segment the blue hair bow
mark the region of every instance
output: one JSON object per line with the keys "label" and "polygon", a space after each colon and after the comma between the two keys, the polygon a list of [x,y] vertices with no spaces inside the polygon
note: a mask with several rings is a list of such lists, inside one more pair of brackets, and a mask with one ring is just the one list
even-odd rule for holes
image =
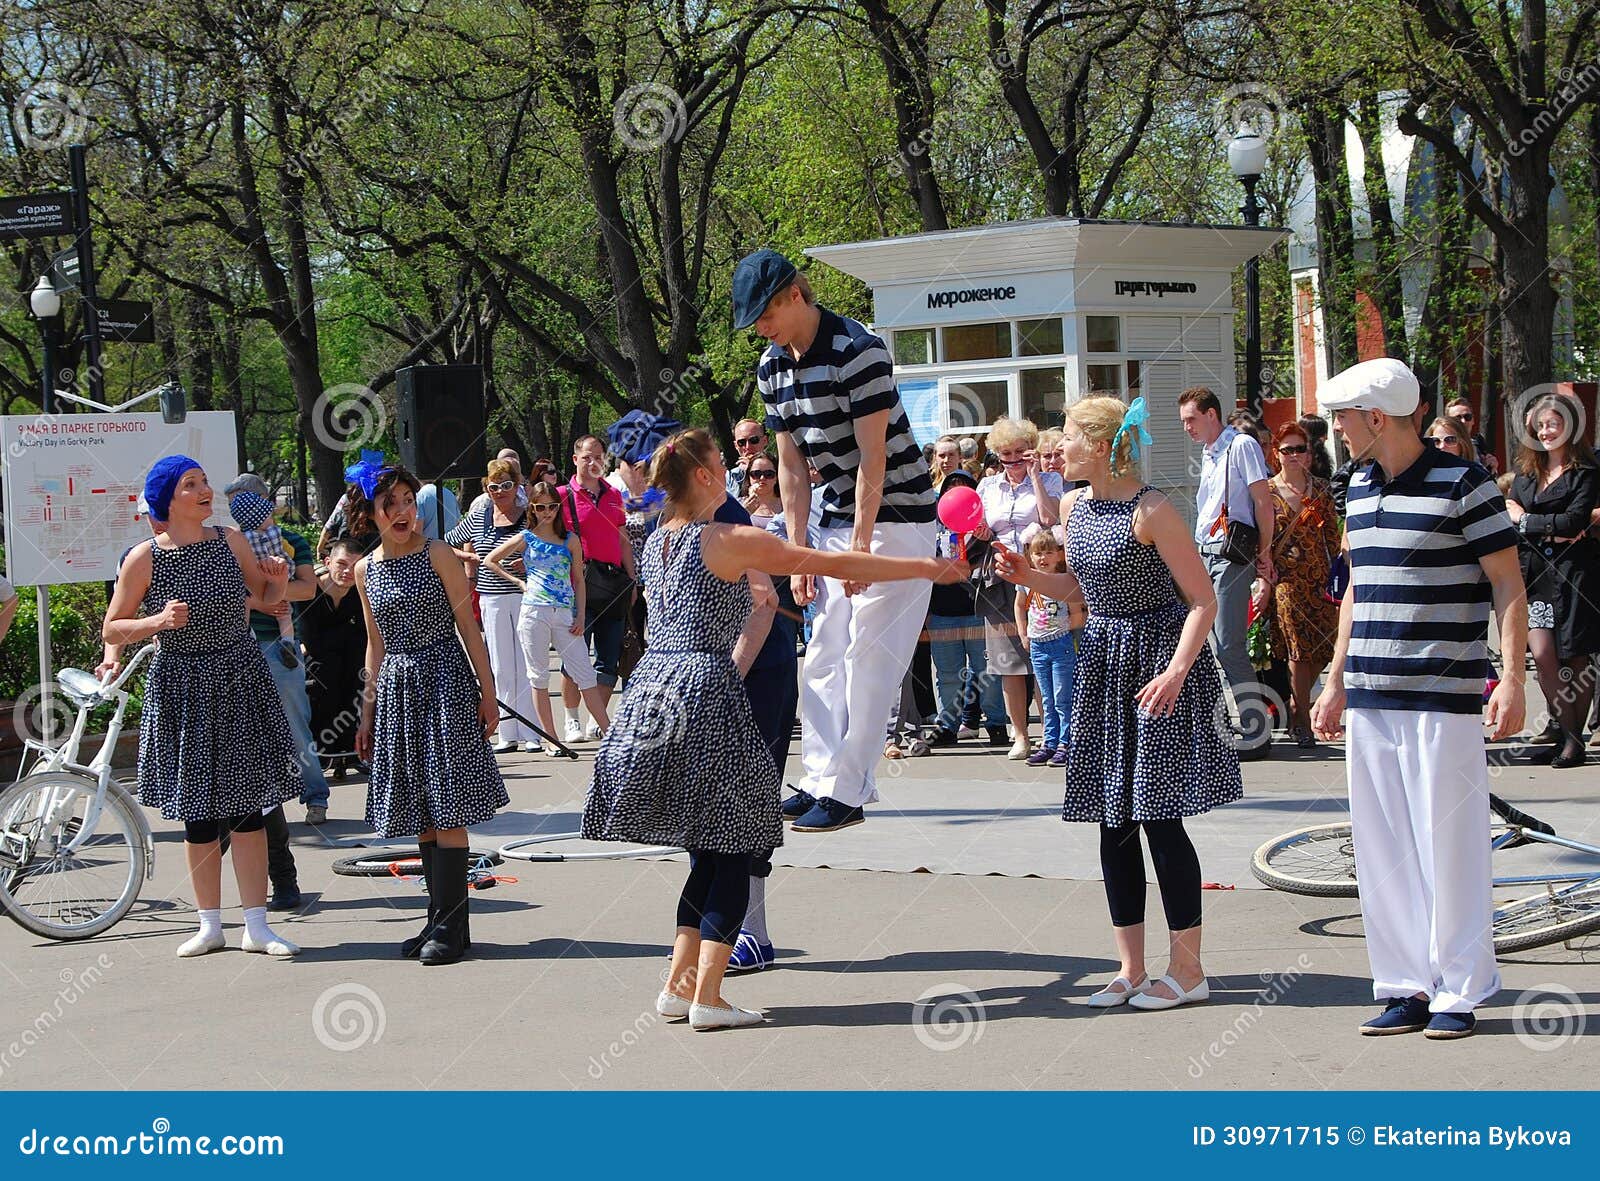
{"label": "blue hair bow", "polygon": [[359,488],[365,498],[370,501],[373,497],[379,477],[388,469],[383,452],[363,449],[359,461],[346,467],[343,475],[347,482]]}
{"label": "blue hair bow", "polygon": [[1144,398],[1140,396],[1134,399],[1125,412],[1123,421],[1113,438],[1111,450],[1114,455],[1124,435],[1130,433],[1130,447],[1131,457],[1137,460],[1140,456],[1141,443],[1147,445],[1153,444],[1153,439],[1143,425],[1148,419],[1148,410]]}

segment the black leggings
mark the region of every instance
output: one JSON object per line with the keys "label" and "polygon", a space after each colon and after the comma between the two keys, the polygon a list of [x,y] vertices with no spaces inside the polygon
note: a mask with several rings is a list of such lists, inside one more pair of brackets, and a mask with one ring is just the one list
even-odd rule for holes
{"label": "black leggings", "polygon": [[224,828],[231,833],[248,833],[262,830],[265,825],[265,817],[259,812],[248,815],[210,820],[185,822],[185,843],[204,844],[218,841]]}
{"label": "black leggings", "polygon": [[677,927],[698,927],[703,939],[730,945],[736,942],[749,902],[749,884],[752,857],[750,853],[726,854],[690,849],[690,872],[683,888],[677,910]]}
{"label": "black leggings", "polygon": [[1169,932],[1186,930],[1201,925],[1201,877],[1197,855],[1180,819],[1128,823],[1120,826],[1100,825],[1100,855],[1109,908],[1114,926],[1123,927],[1144,923],[1147,884],[1144,860],[1138,837],[1140,826],[1144,828],[1159,885]]}

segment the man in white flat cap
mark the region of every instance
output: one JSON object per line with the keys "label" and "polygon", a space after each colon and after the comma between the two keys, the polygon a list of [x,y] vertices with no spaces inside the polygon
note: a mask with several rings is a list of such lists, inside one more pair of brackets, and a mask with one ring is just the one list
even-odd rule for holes
{"label": "man in white flat cap", "polygon": [[[1526,598],[1517,558],[1517,541],[1503,499],[1485,470],[1468,459],[1423,445],[1412,418],[1420,397],[1417,379],[1402,362],[1384,357],[1350,367],[1318,390],[1318,400],[1351,450],[1354,470],[1348,494],[1345,546],[1351,568],[1334,656],[1312,715],[1313,728],[1326,739],[1347,733],[1347,773],[1362,914],[1376,997],[1387,1004],[1384,1012],[1361,1026],[1364,1036],[1424,1032],[1431,1039],[1459,1038],[1474,1032],[1474,1010],[1501,988],[1493,947],[1487,764],[1482,726],[1498,741],[1521,731],[1525,712],[1523,655],[1527,638]],[[1482,696],[1491,598],[1506,666],[1484,712]]]}

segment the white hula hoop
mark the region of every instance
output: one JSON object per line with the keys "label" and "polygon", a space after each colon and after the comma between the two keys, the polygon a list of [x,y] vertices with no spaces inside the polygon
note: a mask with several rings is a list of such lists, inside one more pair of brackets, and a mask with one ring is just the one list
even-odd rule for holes
{"label": "white hula hoop", "polygon": [[535,863],[579,862],[663,858],[687,852],[683,848],[668,846],[635,846],[595,851],[568,852],[531,850],[527,847],[583,839],[580,832],[564,832],[524,838],[504,844],[498,851],[501,857]]}

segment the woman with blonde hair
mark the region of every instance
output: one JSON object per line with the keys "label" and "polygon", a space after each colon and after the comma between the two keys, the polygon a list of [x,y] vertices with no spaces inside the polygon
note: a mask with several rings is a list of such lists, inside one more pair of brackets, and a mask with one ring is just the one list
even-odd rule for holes
{"label": "woman with blonde hair", "polygon": [[[1594,687],[1589,671],[1590,657],[1600,650],[1600,615],[1594,605],[1600,593],[1597,570],[1600,548],[1587,531],[1600,494],[1600,483],[1590,442],[1576,437],[1584,413],[1574,400],[1555,395],[1538,398],[1526,416],[1526,433],[1514,460],[1516,475],[1506,502],[1509,515],[1520,536],[1519,557],[1528,598],[1529,642],[1540,686],[1551,714],[1546,730],[1534,741],[1552,744],[1532,759],[1559,768],[1582,766],[1587,759],[1581,733]],[[1507,653],[1506,660],[1521,660],[1521,653]]]}
{"label": "woman with blonde hair", "polygon": [[[1035,531],[1054,526],[1064,489],[1061,476],[1042,467],[1038,455],[1039,434],[1034,424],[1026,419],[1014,420],[1003,416],[996,420],[988,435],[987,446],[998,458],[1001,471],[980,481],[978,491],[985,510],[985,523],[972,533],[979,541],[992,541],[1001,549],[1020,554]],[[1002,690],[1014,740],[1008,758],[1025,761],[1031,752],[1028,730],[1028,714],[1030,663],[1014,617],[1015,593],[998,578],[979,583],[978,613],[984,622],[988,674],[1002,678]],[[1003,745],[1006,735],[990,732],[992,744]]]}
{"label": "woman with blonde hair", "polygon": [[1448,415],[1438,417],[1430,424],[1424,437],[1425,444],[1437,447],[1457,457],[1476,462],[1476,449],[1470,433],[1460,420]]}
{"label": "woman with blonde hair", "polygon": [[887,557],[857,551],[823,552],[794,546],[765,531],[713,520],[727,499],[725,466],[709,434],[695,428],[673,435],[655,452],[651,480],[668,498],[662,524],[646,541],[643,572],[652,628],[651,640],[597,754],[581,830],[586,839],[672,845],[689,850],[690,873],[679,898],[673,956],[666,987],[657,998],[656,1012],[702,1030],[759,1024],[763,1015],[729,1005],[720,987],[748,905],[751,859],[782,844],[779,779],[769,750],[758,729],[732,653],[752,614],[753,600],[747,572],[814,575],[863,582],[927,579],[950,582],[967,577],[965,565],[933,558]]}
{"label": "woman with blonde hair", "polygon": [[[1069,407],[1064,430],[1065,476],[1089,482],[1062,499],[1070,574],[1034,570],[1019,554],[1001,557],[1002,574],[1015,583],[1064,600],[1080,585],[1090,613],[1078,641],[1063,820],[1099,823],[1102,868],[1120,962],[1118,976],[1088,1000],[1092,1007],[1168,1008],[1209,998],[1209,990],[1201,963],[1201,878],[1199,862],[1182,820],[1241,797],[1238,758],[1217,725],[1220,681],[1205,646],[1218,607],[1213,586],[1183,518],[1163,494],[1139,481],[1140,447],[1149,444],[1142,397],[1126,407],[1115,397],[1090,397]],[[1150,848],[1170,935],[1169,973],[1152,983],[1145,969],[1145,871],[1138,833],[1142,826]]]}
{"label": "woman with blonde hair", "polygon": [[[444,537],[475,577],[483,634],[497,686],[509,708],[528,719],[535,711],[531,687],[525,670],[518,630],[522,593],[519,587],[485,565],[483,559],[511,538],[521,535],[523,511],[518,498],[522,492],[520,471],[514,462],[500,457],[488,463],[485,484],[487,500],[475,504]],[[507,716],[499,720],[496,753],[514,751],[520,743],[529,751],[540,750],[535,732],[516,718]]]}

